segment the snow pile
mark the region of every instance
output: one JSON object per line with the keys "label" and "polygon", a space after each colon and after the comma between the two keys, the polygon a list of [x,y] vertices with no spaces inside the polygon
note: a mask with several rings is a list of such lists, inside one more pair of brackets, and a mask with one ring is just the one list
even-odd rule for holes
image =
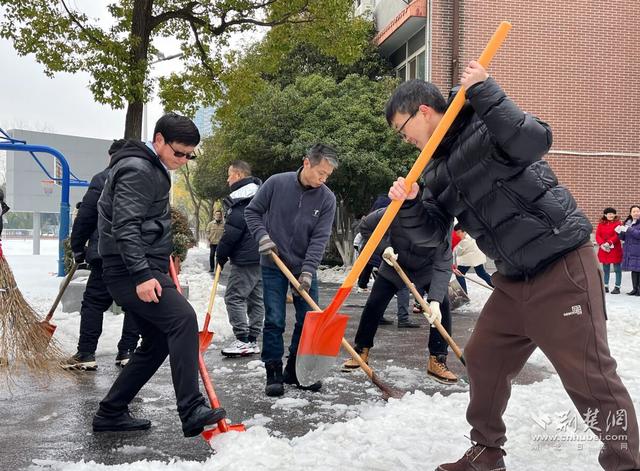
{"label": "snow pile", "polygon": [[[355,471],[384,470],[433,470],[439,463],[458,459],[470,444],[463,436],[470,430],[464,416],[469,399],[466,389],[444,395],[439,393],[429,396],[420,391],[405,395],[404,399],[382,403],[375,399],[380,392],[372,387],[362,391],[363,402],[355,406],[334,403],[334,398],[327,394],[298,393],[275,400],[273,412],[304,413],[309,421],[343,419],[337,423],[319,423],[313,431],[293,439],[282,438],[277,430],[269,431],[266,427],[273,419],[257,414],[244,422],[250,427],[243,433],[234,432],[216,436],[211,445],[217,452],[204,462],[175,460],[159,455],[159,461],[145,460],[127,464],[108,466],[91,462],[68,463],[51,460],[34,460],[31,470],[66,471],[120,470],[217,471],[239,469],[292,471],[350,469]],[[598,470],[597,457],[601,444],[587,438],[577,441],[559,441],[556,437],[563,418],[576,412],[555,372],[548,379],[534,384],[514,386],[510,402],[504,416],[509,440],[506,445],[508,469],[522,471]],[[619,365],[618,371],[635,401],[640,400],[640,356],[638,298],[624,295],[607,295],[609,341],[612,352]],[[45,274],[55,268],[55,253],[34,257],[13,252],[11,241],[5,245],[21,291],[44,313],[55,293],[60,279]],[[187,260],[182,277],[190,285],[192,302],[200,318],[204,314],[212,278],[198,263]],[[387,363],[382,376],[411,387],[418,387],[422,379],[409,370],[405,370],[398,361]],[[221,298],[216,300],[214,327],[217,335],[231,335]],[[65,318],[62,314],[55,316],[62,336],[77,336],[76,313]],[[462,310],[479,309],[489,295],[489,291],[469,283],[471,303]],[[114,349],[119,333],[116,320],[105,322],[105,337],[100,343]],[[258,360],[247,363],[245,373],[264,375]],[[530,360],[553,371],[547,359],[537,350]],[[113,452],[134,456],[143,449],[124,445]],[[580,418],[575,423],[574,434],[589,437]],[[630,290],[629,275],[625,273],[622,292]],[[336,376],[325,379],[327,383],[345,381]],[[328,419],[320,414],[324,409],[332,412]],[[327,274],[336,275],[339,270],[331,269]]]}

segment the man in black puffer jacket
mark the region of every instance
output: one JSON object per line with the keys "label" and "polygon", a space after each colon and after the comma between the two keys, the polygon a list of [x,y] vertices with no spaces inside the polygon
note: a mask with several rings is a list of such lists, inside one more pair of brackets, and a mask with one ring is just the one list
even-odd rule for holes
{"label": "man in black puffer jacket", "polygon": [[128,141],[123,148],[112,157],[109,174],[98,204],[99,252],[103,260],[104,280],[114,299],[128,314],[133,316],[142,334],[142,343],[100,404],[100,408],[93,419],[93,430],[97,432],[138,430],[150,428],[150,421],[131,417],[128,410],[128,405],[169,355],[173,382],[183,434],[188,437],[200,435],[206,426],[214,424],[226,416],[224,409],[212,409],[206,405],[198,384],[198,326],[195,312],[187,300],[178,292],[174,283],[168,275],[169,257],[173,250],[169,196],[171,182],[169,171],[178,169],[194,157],[193,152],[200,139],[199,132],[190,119],[169,112],[156,123],[152,142]]}
{"label": "man in black puffer jacket", "polygon": [[[80,315],[80,329],[77,353],[66,360],[61,365],[64,369],[85,370],[97,370],[95,353],[102,330],[104,312],[111,306],[113,300],[103,280],[102,260],[98,252],[98,212],[97,205],[109,172],[109,167],[93,177],[80,205],[77,215],[74,220],[70,240],[71,247],[76,265],[86,261],[89,265],[91,271],[84,291]],[[121,337],[118,346],[118,354],[115,360],[116,365],[123,367],[127,364],[138,343],[139,337],[136,324],[132,316],[125,313]],[[113,142],[108,152],[111,157],[125,145],[126,141],[121,139]]]}
{"label": "man in black puffer jacket", "polygon": [[[448,296],[448,285],[452,271],[452,254],[450,237],[453,220],[434,204],[430,204],[427,209],[413,205],[412,211],[406,211],[393,221],[386,236],[375,250],[380,254],[390,253],[398,262],[410,279],[418,289],[428,293],[427,297],[432,311],[430,324],[437,318],[451,335],[451,319]],[[398,292],[406,286],[392,265],[384,259],[380,266],[379,270],[361,316],[355,338],[354,348],[367,363],[379,322],[389,303]],[[455,383],[458,379],[446,366],[447,343],[438,330],[430,329],[428,346],[429,354],[427,373],[438,381],[447,384]],[[381,208],[364,217],[360,225],[360,231],[366,243],[383,216],[386,209]],[[348,359],[343,365],[343,370],[358,369],[359,365],[354,359]]]}
{"label": "man in black puffer jacket", "polygon": [[[583,418],[592,418],[592,429],[605,444],[598,461],[606,471],[640,469],[637,420],[633,404],[616,371],[616,364],[610,354],[607,342],[603,285],[594,251],[589,241],[592,227],[567,189],[559,185],[554,173],[542,158],[552,145],[551,130],[547,124],[519,109],[479,63],[472,61],[464,71],[460,83],[466,88],[468,100],[423,173],[425,187],[423,199],[434,199],[447,210],[476,241],[481,250],[495,260],[498,271],[492,278],[495,289],[484,308],[465,350],[470,381],[470,402],[466,416],[472,426],[471,439],[476,443],[458,462],[440,465],[439,471],[454,471],[504,469],[505,424],[502,419],[510,395],[511,381],[522,368],[536,347],[540,348],[554,365],[566,390]],[[386,105],[387,122],[408,142],[422,150],[446,111],[446,102],[435,85],[417,80],[401,84]],[[388,194],[393,199],[406,200],[400,213],[418,204],[416,185],[407,193],[404,180],[400,177]],[[628,420],[612,423],[610,419],[621,414]]]}
{"label": "man in black puffer jacket", "polygon": [[258,245],[248,229],[245,219],[245,209],[251,201],[262,183],[259,178],[251,176],[251,167],[246,161],[238,160],[231,163],[228,169],[228,183],[230,187],[230,195],[222,201],[226,211],[226,215],[223,235],[217,247],[216,256],[219,265],[224,266],[229,259],[232,265],[224,297],[230,323],[237,339],[220,352],[227,357],[240,356],[261,353],[256,339],[261,335],[265,312],[263,300],[263,290]]}

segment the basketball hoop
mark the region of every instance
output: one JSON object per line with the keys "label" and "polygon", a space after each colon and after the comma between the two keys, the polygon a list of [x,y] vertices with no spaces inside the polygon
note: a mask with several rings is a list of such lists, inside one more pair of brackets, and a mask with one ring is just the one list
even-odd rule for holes
{"label": "basketball hoop", "polygon": [[42,189],[45,196],[49,196],[53,193],[54,185],[54,180],[48,179],[44,180],[41,180]]}

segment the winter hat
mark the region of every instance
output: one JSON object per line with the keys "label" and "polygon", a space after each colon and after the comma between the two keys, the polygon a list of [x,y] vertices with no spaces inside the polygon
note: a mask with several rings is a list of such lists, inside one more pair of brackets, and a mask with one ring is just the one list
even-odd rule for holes
{"label": "winter hat", "polygon": [[608,207],[604,209],[603,214],[605,215],[610,213],[617,214],[616,208]]}

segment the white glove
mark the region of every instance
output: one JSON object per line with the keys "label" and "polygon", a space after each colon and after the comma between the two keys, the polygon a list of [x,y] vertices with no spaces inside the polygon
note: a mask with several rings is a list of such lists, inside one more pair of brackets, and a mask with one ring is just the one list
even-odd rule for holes
{"label": "white glove", "polygon": [[600,245],[600,247],[603,251],[608,252],[610,252],[612,248],[610,244],[608,242]]}
{"label": "white glove", "polygon": [[393,248],[390,246],[384,250],[383,254],[383,258],[385,262],[392,266],[394,265],[392,261],[397,261],[398,257],[398,254],[394,252]]}
{"label": "white glove", "polygon": [[436,320],[441,323],[442,319],[442,316],[440,307],[440,303],[437,301],[432,301],[428,304],[431,312],[427,317],[427,319],[432,326],[433,326],[436,321]]}
{"label": "white glove", "polygon": [[624,225],[618,225],[620,226],[616,226],[614,229],[616,233],[626,232],[628,228],[628,226]]}

